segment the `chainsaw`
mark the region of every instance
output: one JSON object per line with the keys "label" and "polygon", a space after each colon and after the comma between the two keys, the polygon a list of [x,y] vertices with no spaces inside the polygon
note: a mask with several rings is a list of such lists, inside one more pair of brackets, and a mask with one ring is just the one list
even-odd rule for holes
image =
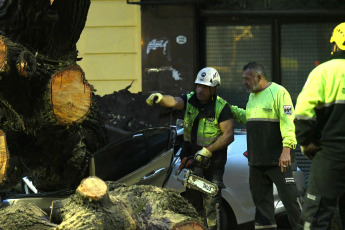
{"label": "chainsaw", "polygon": [[195,175],[195,171],[198,167],[201,168],[208,168],[209,164],[209,159],[207,158],[202,159],[201,162],[197,161],[192,157],[187,157],[183,158],[179,167],[176,171],[175,173],[177,177],[178,182],[179,181],[185,186],[191,189],[197,190],[201,192],[209,195],[213,197],[214,196],[218,193],[218,188],[217,184],[211,182],[202,177]]}

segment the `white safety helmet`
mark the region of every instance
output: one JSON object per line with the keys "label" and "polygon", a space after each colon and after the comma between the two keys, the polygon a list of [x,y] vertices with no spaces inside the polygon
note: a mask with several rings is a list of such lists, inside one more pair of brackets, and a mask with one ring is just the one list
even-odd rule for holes
{"label": "white safety helmet", "polygon": [[196,84],[200,84],[212,87],[214,87],[218,85],[221,85],[221,81],[220,76],[217,70],[211,67],[206,67],[202,69],[201,69],[197,75],[195,82]]}

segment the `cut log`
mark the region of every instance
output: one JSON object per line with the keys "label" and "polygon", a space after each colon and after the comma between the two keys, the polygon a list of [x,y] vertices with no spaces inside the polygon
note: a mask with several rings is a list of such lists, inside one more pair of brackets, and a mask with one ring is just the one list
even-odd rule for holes
{"label": "cut log", "polygon": [[0,72],[4,72],[5,70],[5,66],[7,63],[7,48],[4,42],[3,37],[0,37]]}
{"label": "cut log", "polygon": [[[65,199],[53,201],[49,222],[46,213],[34,205],[27,203],[17,203],[5,208],[0,207],[0,229],[28,229],[49,230],[53,229],[60,230],[70,230],[74,229],[83,230],[96,229],[103,230],[135,230],[142,229],[177,230],[206,230],[199,220],[197,213],[193,206],[176,191],[169,189],[164,189],[153,186],[142,185],[128,186],[111,182],[107,182],[107,184],[97,177],[88,177],[82,181],[75,194]],[[108,188],[116,188],[109,193]]]}
{"label": "cut log", "polygon": [[[18,184],[18,183],[25,174],[24,173],[22,165],[18,156],[14,155],[12,156],[9,151],[8,140],[7,136],[5,131],[1,130],[0,131],[0,191],[5,191],[9,190],[13,187]],[[10,135],[10,140],[17,140],[15,135]]]}
{"label": "cut log", "polygon": [[[0,129],[7,135],[8,151],[12,163],[6,173],[8,180],[4,183],[0,183],[0,189],[9,189],[19,183],[22,177],[29,176],[34,180],[36,188],[40,191],[52,191],[66,188],[75,189],[83,178],[88,177],[88,161],[90,154],[107,144],[104,127],[96,104],[93,100],[91,87],[85,79],[82,69],[77,65],[50,65],[47,70],[43,70],[41,66],[49,66],[40,64],[36,73],[28,78],[17,75],[0,74]],[[47,78],[36,74],[46,72]]]}
{"label": "cut log", "polygon": [[6,178],[6,172],[8,165],[8,161],[9,159],[7,146],[5,134],[0,130],[0,183],[1,185]]}
{"label": "cut log", "polygon": [[[21,45],[13,42],[9,39],[4,36],[0,36],[0,73],[14,74],[15,75],[17,74],[23,77],[27,77],[32,75],[36,70],[36,58],[34,55]],[[13,72],[13,73],[10,72],[11,68],[13,71],[17,71],[17,73]]]}
{"label": "cut log", "polygon": [[2,209],[0,209],[0,229],[7,230],[16,230],[20,229],[33,230],[51,230],[56,229],[57,225],[50,223],[47,217],[45,212],[44,212],[39,208],[35,205],[31,203],[15,203],[15,204]]}
{"label": "cut log", "polygon": [[[114,198],[110,199],[108,192],[103,193],[108,190],[104,182],[96,177],[89,177],[84,180],[78,188],[76,194],[64,200],[54,201],[51,213],[51,221],[57,224],[60,224],[57,229],[76,229],[81,230],[96,229],[121,230],[119,229],[134,230],[138,229],[135,221],[128,211],[123,202]],[[54,221],[58,221],[63,221],[60,223]]]}
{"label": "cut log", "polygon": [[78,66],[73,66],[54,74],[51,83],[51,97],[53,108],[54,113],[60,123],[67,125],[71,124],[84,118],[89,112],[92,100],[92,90],[90,85],[86,83],[83,71]]}
{"label": "cut log", "polygon": [[57,1],[41,0],[12,0],[10,1],[0,1],[0,122],[0,128],[6,136],[7,150],[7,156],[3,152],[0,164],[0,192],[10,190],[19,183],[24,176],[30,177],[40,192],[69,188],[75,190],[82,178],[88,177],[88,161],[90,154],[107,144],[103,123],[100,118],[98,108],[94,102],[92,94],[92,88],[86,81],[84,72],[76,63],[79,59],[76,44],[84,27],[91,0],[61,0]]}
{"label": "cut log", "polygon": [[179,230],[183,229],[186,230],[207,230],[201,223],[203,222],[192,205],[175,190],[171,189],[166,189],[148,185],[133,185],[128,187],[123,186],[117,188],[110,192],[110,196],[123,201],[131,214],[135,217],[139,229],[156,229]]}
{"label": "cut log", "polygon": [[96,177],[88,177],[81,182],[76,194],[67,199],[53,202],[53,207],[51,213],[51,222],[60,224],[58,229],[107,229],[111,230],[128,229],[149,229],[172,230],[207,230],[201,223],[197,214],[193,206],[189,203],[174,190],[158,188],[154,186],[140,185],[131,186],[119,185],[112,191],[108,192],[108,186],[100,179]]}
{"label": "cut log", "polygon": [[94,176],[86,179],[83,179],[81,183],[77,189],[77,191],[81,196],[86,198],[90,200],[94,200],[95,201],[101,199],[106,196],[106,195],[108,192],[108,188],[106,184],[100,179]]}

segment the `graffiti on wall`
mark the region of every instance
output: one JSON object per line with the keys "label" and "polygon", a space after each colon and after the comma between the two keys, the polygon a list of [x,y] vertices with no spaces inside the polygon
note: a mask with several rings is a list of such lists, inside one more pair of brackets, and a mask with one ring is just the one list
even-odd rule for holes
{"label": "graffiti on wall", "polygon": [[[160,63],[156,63],[164,66],[162,66],[157,67],[157,66],[149,68],[145,68],[144,71],[148,73],[149,75],[153,73],[166,72],[166,71],[171,72],[171,76],[175,81],[182,80],[179,71],[171,66],[171,62],[169,40],[164,38],[155,38],[150,41],[147,46],[146,51],[147,56],[148,55],[149,59],[156,59],[160,61]],[[179,42],[179,44],[183,44],[187,41],[185,36],[177,36],[180,38],[176,38],[176,42]],[[152,62],[151,65],[153,64]]]}
{"label": "graffiti on wall", "polygon": [[143,46],[143,91],[150,91],[159,89],[168,92],[180,92],[184,90],[186,83],[185,79],[186,75],[186,70],[189,66],[186,67],[187,62],[185,53],[184,53],[187,42],[187,36],[179,35],[168,37],[152,37],[148,39],[146,45]]}

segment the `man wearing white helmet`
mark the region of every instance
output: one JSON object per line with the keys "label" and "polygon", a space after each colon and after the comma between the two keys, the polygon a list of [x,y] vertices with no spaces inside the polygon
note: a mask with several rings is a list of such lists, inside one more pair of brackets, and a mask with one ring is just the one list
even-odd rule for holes
{"label": "man wearing white helmet", "polygon": [[223,179],[224,169],[227,158],[227,147],[234,140],[233,123],[233,118],[229,104],[223,99],[217,95],[217,87],[221,82],[219,74],[214,68],[206,67],[199,71],[195,80],[196,86],[195,92],[179,97],[175,97],[158,93],[151,94],[146,101],[148,105],[158,104],[165,107],[175,108],[180,110],[185,109],[184,124],[184,142],[180,156],[181,158],[191,156],[197,161],[202,161],[203,157],[210,160],[210,164],[208,168],[202,170],[201,174],[208,180],[218,185],[219,189],[218,194],[212,197],[191,189],[186,189],[187,198],[201,215],[206,217],[207,226],[211,230],[225,229],[226,226],[222,226],[221,212],[222,206],[221,188],[224,188]]}
{"label": "man wearing white helmet", "polygon": [[[297,99],[295,121],[297,141],[300,143],[302,152],[304,155],[312,160],[311,170],[309,176],[309,182],[302,214],[303,219],[305,222],[304,229],[330,229],[331,221],[333,216],[338,213],[338,204],[340,199],[340,208],[344,208],[345,180],[345,75],[345,23],[342,23],[334,28],[330,41],[333,45],[332,54],[331,59],[319,65],[311,71],[305,84]],[[343,229],[345,228],[345,210],[341,210],[339,215],[342,215]]]}

